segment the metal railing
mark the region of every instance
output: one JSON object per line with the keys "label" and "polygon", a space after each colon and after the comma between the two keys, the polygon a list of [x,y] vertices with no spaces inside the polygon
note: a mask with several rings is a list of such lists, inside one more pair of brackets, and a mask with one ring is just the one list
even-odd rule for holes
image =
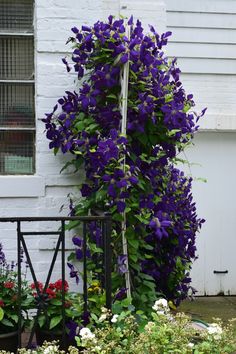
{"label": "metal railing", "polygon": [[[89,233],[89,224],[92,222],[98,223],[101,229],[102,251],[103,281],[102,281],[106,296],[106,307],[110,310],[112,301],[111,276],[111,224],[112,222],[110,214],[99,216],[83,216],[61,217],[6,217],[0,218],[0,223],[16,223],[17,243],[17,261],[18,283],[18,297],[19,301],[18,312],[18,346],[20,349],[22,342],[21,334],[22,328],[22,310],[21,306],[22,290],[22,271],[21,266],[22,249],[23,249],[33,280],[37,296],[37,312],[28,342],[27,348],[31,346],[38,322],[38,317],[42,311],[46,313],[47,309],[47,300],[48,296],[46,290],[49,284],[59,251],[61,251],[61,269],[62,291],[62,304],[61,308],[62,322],[62,347],[65,347],[66,339],[65,322],[66,318],[65,313],[65,246],[66,222],[77,221],[83,225],[82,229],[83,237],[83,289],[84,313],[88,312],[88,295],[87,272],[87,259],[86,255]],[[36,274],[34,270],[33,264],[24,236],[47,236],[52,235],[58,236],[57,243],[51,261],[43,290],[40,291]],[[32,223],[30,222],[59,222],[60,226],[56,231],[24,231],[22,228],[22,222]]]}

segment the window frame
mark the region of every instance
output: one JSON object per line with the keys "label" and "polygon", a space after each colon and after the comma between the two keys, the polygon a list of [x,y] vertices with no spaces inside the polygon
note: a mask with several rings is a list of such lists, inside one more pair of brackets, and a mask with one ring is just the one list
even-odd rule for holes
{"label": "window frame", "polygon": [[36,75],[36,50],[35,43],[36,45],[35,30],[35,0],[32,0],[32,29],[28,29],[27,31],[15,30],[3,31],[2,32],[0,28],[0,38],[29,38],[29,37],[33,39],[33,72],[32,79],[0,79],[0,84],[7,84],[32,85],[33,104],[32,119],[32,126],[17,126],[0,125],[0,132],[28,132],[32,134],[32,172],[24,172],[8,173],[3,171],[5,170],[0,171],[0,178],[3,177],[10,176],[8,177],[18,176],[22,177],[27,176],[31,176],[35,175],[36,171],[36,84],[35,79]]}

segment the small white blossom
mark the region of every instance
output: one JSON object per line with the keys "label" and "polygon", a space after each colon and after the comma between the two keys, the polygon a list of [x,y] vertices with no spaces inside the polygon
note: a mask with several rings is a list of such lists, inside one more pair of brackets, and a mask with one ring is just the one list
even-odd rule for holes
{"label": "small white blossom", "polygon": [[100,346],[96,346],[95,345],[94,350],[98,352],[101,351],[101,347]]}
{"label": "small white blossom", "polygon": [[188,346],[189,348],[193,348],[194,347],[194,343],[190,342],[189,341]]}
{"label": "small white blossom", "polygon": [[101,312],[103,313],[107,313],[108,311],[109,310],[105,307],[101,307]]}
{"label": "small white blossom", "polygon": [[223,331],[221,327],[216,323],[214,323],[210,324],[207,328],[208,333],[214,337],[214,339],[219,340],[221,337],[221,335]]}
{"label": "small white blossom", "polygon": [[48,347],[44,349],[43,353],[46,354],[52,354],[57,353],[58,349],[57,346],[49,345]]}
{"label": "small white blossom", "polygon": [[156,313],[159,315],[165,315],[165,311],[161,310],[156,310]]}
{"label": "small white blossom", "polygon": [[81,329],[79,333],[79,335],[80,335],[82,339],[86,340],[87,339],[93,339],[95,338],[95,334],[92,333],[89,328],[84,327],[84,328]]}
{"label": "small white blossom", "polygon": [[111,320],[112,323],[116,323],[118,319],[119,315],[115,314],[115,316],[114,314]]}
{"label": "small white blossom", "polygon": [[104,322],[102,321],[106,320],[107,316],[104,312],[99,318],[98,321],[100,322]]}
{"label": "small white blossom", "polygon": [[168,309],[169,309],[167,300],[163,298],[156,300],[154,305],[151,307],[156,311],[163,310],[163,308]]}
{"label": "small white blossom", "polygon": [[153,321],[149,321],[145,326],[144,329],[149,332],[151,332],[153,327],[155,326],[155,323]]}

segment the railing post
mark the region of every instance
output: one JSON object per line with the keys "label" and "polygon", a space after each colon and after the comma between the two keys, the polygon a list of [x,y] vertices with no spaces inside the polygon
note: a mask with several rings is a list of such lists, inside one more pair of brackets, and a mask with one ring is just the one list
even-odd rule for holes
{"label": "railing post", "polygon": [[65,307],[65,222],[63,219],[61,222],[61,259],[62,267],[61,271],[62,275],[62,339],[63,349],[65,349]]}
{"label": "railing post", "polygon": [[21,309],[21,288],[22,284],[21,279],[21,238],[21,227],[20,220],[18,220],[17,223],[17,261],[18,279],[18,347],[21,348],[21,332],[22,328]]}
{"label": "railing post", "polygon": [[86,221],[83,221],[83,273],[84,277],[83,282],[83,288],[84,306],[84,312],[85,316],[87,315],[88,305],[88,298],[87,279],[87,255],[86,257],[87,249],[87,228]]}

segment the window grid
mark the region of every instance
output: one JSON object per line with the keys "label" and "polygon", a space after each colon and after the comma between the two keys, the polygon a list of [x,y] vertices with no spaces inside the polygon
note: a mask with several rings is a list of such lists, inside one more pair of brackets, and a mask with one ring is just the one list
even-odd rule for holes
{"label": "window grid", "polygon": [[34,84],[34,47],[33,24],[33,0],[0,0],[0,106],[0,174],[4,175],[13,174],[33,174],[35,170],[35,127]]}

